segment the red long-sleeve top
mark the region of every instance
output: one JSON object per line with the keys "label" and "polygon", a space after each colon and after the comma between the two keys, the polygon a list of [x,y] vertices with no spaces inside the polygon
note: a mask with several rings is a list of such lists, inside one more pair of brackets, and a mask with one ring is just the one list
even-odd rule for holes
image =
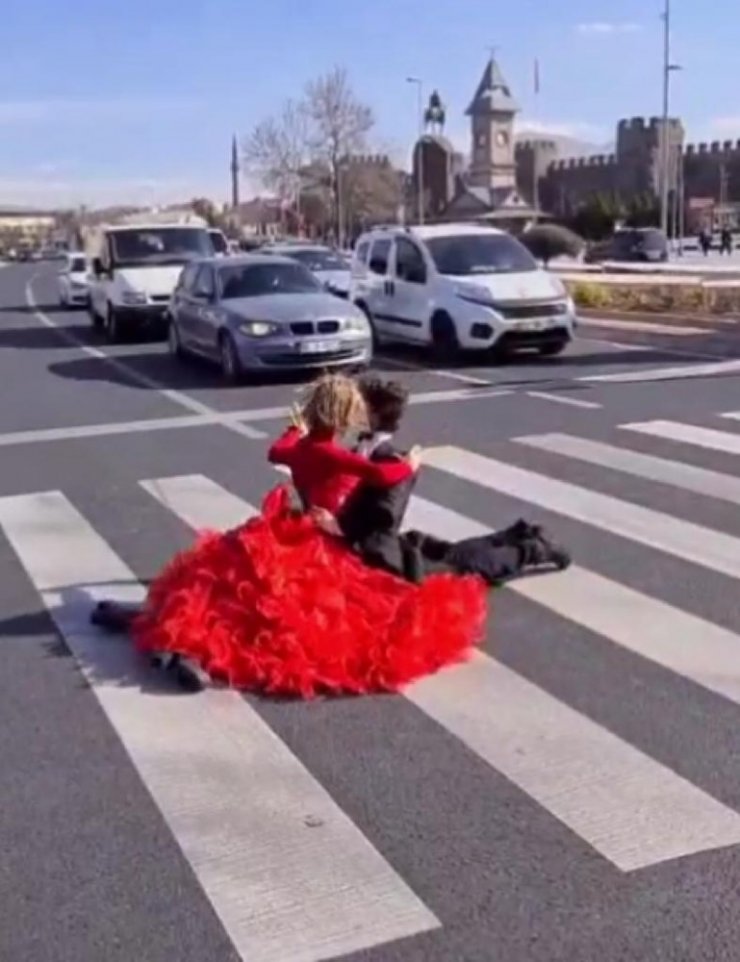
{"label": "red long-sleeve top", "polygon": [[313,432],[303,436],[297,428],[290,427],[269,449],[268,459],[271,463],[285,465],[290,468],[294,484],[307,506],[324,508],[335,515],[351,492],[361,482],[380,487],[389,487],[408,479],[414,472],[407,461],[373,462],[341,447],[333,434]]}

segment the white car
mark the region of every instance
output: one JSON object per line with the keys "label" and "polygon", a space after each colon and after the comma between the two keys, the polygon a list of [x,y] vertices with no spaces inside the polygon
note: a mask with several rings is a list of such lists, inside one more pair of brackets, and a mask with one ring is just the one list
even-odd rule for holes
{"label": "white car", "polygon": [[59,273],[59,297],[61,305],[66,307],[79,306],[84,306],[88,305],[90,286],[90,266],[84,253],[73,252],[65,255],[65,263]]}
{"label": "white car", "polygon": [[324,246],[305,243],[274,244],[262,250],[289,258],[302,264],[309,269],[329,292],[344,299],[348,298],[350,282],[350,268],[342,254],[331,248]]}
{"label": "white car", "polygon": [[154,331],[166,337],[169,324],[169,310],[170,300],[184,266],[196,259],[213,257],[213,247],[206,228],[188,224],[173,223],[107,226],[103,228],[99,241],[99,252],[93,261],[93,279],[90,289],[89,309],[92,323],[103,330],[109,342],[117,342],[128,334],[138,335]]}
{"label": "white car", "polygon": [[576,320],[574,304],[560,279],[541,268],[521,243],[509,234],[494,228],[461,224],[377,228],[361,236],[356,243],[351,272],[350,299],[364,310],[372,325],[376,344],[399,342],[431,347],[440,358],[449,358],[461,350],[494,352],[500,356],[531,348],[544,355],[559,354],[573,338]]}

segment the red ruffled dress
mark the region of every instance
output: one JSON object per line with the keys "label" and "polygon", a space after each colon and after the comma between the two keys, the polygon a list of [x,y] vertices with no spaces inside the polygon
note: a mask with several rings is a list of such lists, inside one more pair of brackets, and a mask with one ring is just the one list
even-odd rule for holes
{"label": "red ruffled dress", "polygon": [[[367,567],[341,540],[324,534],[304,512],[292,506],[289,487],[281,485],[267,495],[260,515],[227,533],[202,533],[193,547],[175,557],[150,586],[145,608],[132,627],[139,650],[174,652],[196,661],[214,679],[238,688],[288,696],[395,691],[411,681],[465,658],[482,636],[486,616],[487,588],[477,576],[432,575],[419,585],[410,584],[389,573]],[[294,482],[304,501],[335,513],[357,482],[389,485],[405,479],[411,470],[405,462],[374,463],[343,449],[329,436],[301,436],[291,428],[270,450],[270,461],[290,465]]]}

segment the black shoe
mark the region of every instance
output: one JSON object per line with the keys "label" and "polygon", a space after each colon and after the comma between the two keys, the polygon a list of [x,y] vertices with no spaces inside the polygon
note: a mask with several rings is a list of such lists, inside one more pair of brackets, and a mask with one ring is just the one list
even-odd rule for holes
{"label": "black shoe", "polygon": [[151,662],[152,666],[171,674],[178,686],[187,692],[200,692],[204,687],[199,674],[196,669],[178,654],[167,652],[159,652],[152,655]]}
{"label": "black shoe", "polygon": [[140,610],[137,606],[127,606],[111,601],[100,601],[91,612],[90,620],[92,624],[112,632],[122,633],[127,632]]}
{"label": "black shoe", "polygon": [[540,525],[530,526],[530,534],[521,544],[524,554],[522,568],[536,568],[551,566],[559,570],[566,570],[571,564],[570,555],[559,545],[553,541]]}

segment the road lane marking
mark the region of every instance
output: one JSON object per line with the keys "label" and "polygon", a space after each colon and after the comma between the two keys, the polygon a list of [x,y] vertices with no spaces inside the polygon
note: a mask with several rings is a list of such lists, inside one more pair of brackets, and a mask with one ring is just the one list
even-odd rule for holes
{"label": "road lane marking", "polygon": [[688,464],[658,457],[567,434],[551,433],[542,435],[531,435],[512,439],[517,443],[631,475],[740,505],[740,478],[701,468]]}
{"label": "road lane marking", "polygon": [[735,412],[727,412],[720,415],[722,417],[727,419],[740,420],[740,410]]}
{"label": "road lane marking", "polygon": [[[7,446],[119,435],[123,434],[191,428],[212,425],[233,428],[235,424],[286,419],[290,414],[290,408],[285,405],[265,408],[228,411],[214,410],[208,414],[178,415],[169,417],[58,428],[33,429],[0,434],[0,446]],[[415,405],[486,399],[512,395],[512,391],[504,389],[486,390],[459,389],[453,390],[412,394],[409,398],[409,404]],[[266,438],[265,433],[251,428],[254,437]]]}
{"label": "road lane marking", "polygon": [[86,677],[101,706],[178,843],[240,956],[250,962],[315,962],[355,952],[440,927],[437,920],[293,754],[239,694],[212,688],[189,698],[151,692],[152,680],[127,642],[105,637],[88,623],[91,603],[103,597],[137,601],[143,593],[131,571],[60,492],[0,498],[0,524]]}
{"label": "road lane marking", "polygon": [[587,327],[603,328],[628,331],[633,330],[639,332],[662,334],[673,336],[688,336],[707,335],[712,333],[712,328],[703,328],[638,321],[601,319],[581,317],[578,321],[580,325]]}
{"label": "road lane marking", "polygon": [[620,429],[687,444],[731,454],[740,454],[740,434],[733,434],[712,429],[668,420],[655,420],[646,422],[638,422],[620,425]]}
{"label": "road lane marking", "polygon": [[732,359],[715,363],[684,365],[673,367],[654,368],[649,370],[622,372],[607,374],[581,376],[578,381],[595,382],[631,383],[681,379],[699,377],[720,376],[726,374],[740,373],[740,359]]}
{"label": "road lane marking", "polygon": [[424,464],[459,478],[571,518],[680,558],[713,571],[740,579],[740,539],[674,517],[573,484],[564,482],[453,446],[424,449]]}
{"label": "road lane marking", "polygon": [[585,409],[599,409],[603,407],[601,404],[564,396],[557,395],[546,392],[532,391],[527,391],[527,395],[531,397]]}
{"label": "road lane marking", "polygon": [[[102,361],[131,381],[152,391],[175,404],[195,414],[214,416],[218,414],[217,410],[191,397],[183,392],[170,388],[158,381],[139,372],[118,358],[113,358],[97,348],[87,345],[55,322],[38,307],[33,291],[33,283],[39,275],[35,275],[26,285],[26,301],[37,319],[48,328],[55,331],[61,339],[76,347],[89,356]],[[265,433],[238,422],[223,424],[223,426],[234,432],[251,439],[260,439],[265,437]]]}
{"label": "road lane marking", "polygon": [[[622,871],[630,871],[670,859],[740,842],[740,816],[683,778],[483,653],[477,653],[469,664],[449,669],[409,687],[404,696],[506,777]],[[552,585],[550,591],[566,616],[578,616],[583,575],[601,590],[601,609],[587,603],[587,614],[620,643],[633,647],[641,643],[630,630],[643,620],[668,613],[672,619],[669,628],[686,631],[682,653],[669,646],[670,633],[659,633],[660,653],[682,668],[719,685],[723,672],[713,671],[718,657],[736,698],[740,689],[740,679],[731,675],[730,643],[719,629],[648,599],[590,573],[574,571],[557,576],[558,586],[544,578],[535,580]],[[168,507],[196,528],[210,528],[219,517],[234,521],[255,509],[205,477],[189,476],[145,482],[166,494]],[[480,524],[432,502],[413,497],[409,523],[446,539],[474,536],[488,531]],[[523,582],[510,586],[525,595],[536,589]],[[709,629],[707,647],[700,647],[705,626]],[[631,622],[629,613],[636,598],[640,603]],[[224,496],[224,508],[218,505],[219,496]]]}

